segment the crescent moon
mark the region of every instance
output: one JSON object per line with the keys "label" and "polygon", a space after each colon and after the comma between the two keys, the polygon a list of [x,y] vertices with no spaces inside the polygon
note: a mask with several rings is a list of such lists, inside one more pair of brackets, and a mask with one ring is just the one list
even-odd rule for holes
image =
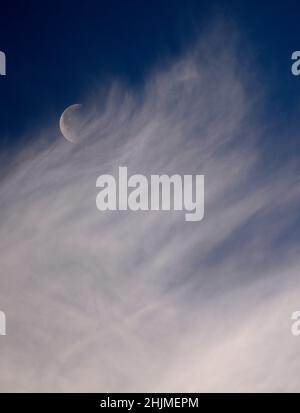
{"label": "crescent moon", "polygon": [[59,124],[61,133],[69,142],[76,143],[79,141],[81,136],[83,127],[82,110],[82,104],[73,104],[65,109],[60,118]]}

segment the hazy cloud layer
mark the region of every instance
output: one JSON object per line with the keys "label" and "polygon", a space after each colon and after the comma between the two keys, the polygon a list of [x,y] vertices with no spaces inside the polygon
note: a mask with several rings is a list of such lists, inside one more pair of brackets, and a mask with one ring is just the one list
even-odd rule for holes
{"label": "hazy cloud layer", "polygon": [[[290,334],[290,314],[299,308],[299,247],[293,230],[300,200],[299,183],[294,165],[286,165],[279,170],[263,162],[260,146],[272,131],[259,112],[264,99],[261,82],[254,76],[241,71],[238,37],[219,26],[202,35],[196,47],[176,61],[155,71],[148,79],[143,91],[132,91],[117,83],[88,101],[94,116],[84,142],[75,146],[55,136],[56,125],[41,131],[37,145],[29,144],[15,160],[9,171],[2,167],[4,177],[0,187],[0,308],[7,314],[7,337],[0,337],[0,391],[299,391],[299,339]],[[205,174],[205,218],[202,222],[186,223],[183,212],[99,212],[96,208],[96,178],[103,173],[117,174],[118,166],[127,166],[130,173],[156,174],[166,173]],[[39,144],[54,139],[54,144]]]}

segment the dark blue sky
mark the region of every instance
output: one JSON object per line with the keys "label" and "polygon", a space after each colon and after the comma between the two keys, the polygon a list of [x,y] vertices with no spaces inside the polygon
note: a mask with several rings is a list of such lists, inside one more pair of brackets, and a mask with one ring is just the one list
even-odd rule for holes
{"label": "dark blue sky", "polygon": [[[207,26],[213,16],[223,16],[236,24],[245,42],[245,54],[241,59],[240,70],[246,73],[254,69],[248,59],[248,50],[252,49],[259,70],[269,95],[269,110],[276,120],[280,118],[282,123],[297,122],[300,94],[300,78],[293,77],[290,71],[292,51],[300,49],[300,3],[296,1],[264,1],[138,0],[59,1],[54,0],[46,2],[24,2],[2,1],[0,17],[0,49],[7,54],[7,76],[0,76],[0,148],[12,148],[29,131],[41,124],[59,116],[65,107],[79,100],[103,79],[116,76],[131,84],[140,84],[147,72],[157,63],[178,53],[191,43],[202,27]],[[293,139],[290,143],[299,147],[298,140]]]}

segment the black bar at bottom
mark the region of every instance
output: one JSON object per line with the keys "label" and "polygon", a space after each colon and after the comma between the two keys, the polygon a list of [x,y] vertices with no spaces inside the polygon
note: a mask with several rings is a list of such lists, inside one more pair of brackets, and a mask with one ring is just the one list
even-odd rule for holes
{"label": "black bar at bottom", "polygon": [[1,407],[7,406],[11,408],[26,409],[41,411],[44,407],[51,411],[58,409],[69,409],[81,410],[87,412],[100,411],[104,409],[109,410],[118,408],[124,411],[130,411],[145,410],[150,412],[155,411],[165,411],[185,408],[196,410],[216,408],[222,410],[225,408],[250,408],[264,407],[269,408],[274,404],[278,408],[286,409],[289,402],[294,403],[300,400],[299,394],[227,394],[223,394],[177,393],[94,393],[90,394],[86,393],[66,393],[62,394],[52,393],[27,393],[11,393],[0,395],[0,403]]}

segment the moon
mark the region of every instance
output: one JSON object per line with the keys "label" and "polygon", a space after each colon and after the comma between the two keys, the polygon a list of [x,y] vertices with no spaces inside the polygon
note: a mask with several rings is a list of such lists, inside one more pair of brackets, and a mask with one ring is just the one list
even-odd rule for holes
{"label": "moon", "polygon": [[59,124],[60,126],[60,130],[62,134],[69,142],[74,143],[78,143],[84,135],[85,121],[84,116],[83,105],[78,103],[70,106],[65,109],[60,118]]}

